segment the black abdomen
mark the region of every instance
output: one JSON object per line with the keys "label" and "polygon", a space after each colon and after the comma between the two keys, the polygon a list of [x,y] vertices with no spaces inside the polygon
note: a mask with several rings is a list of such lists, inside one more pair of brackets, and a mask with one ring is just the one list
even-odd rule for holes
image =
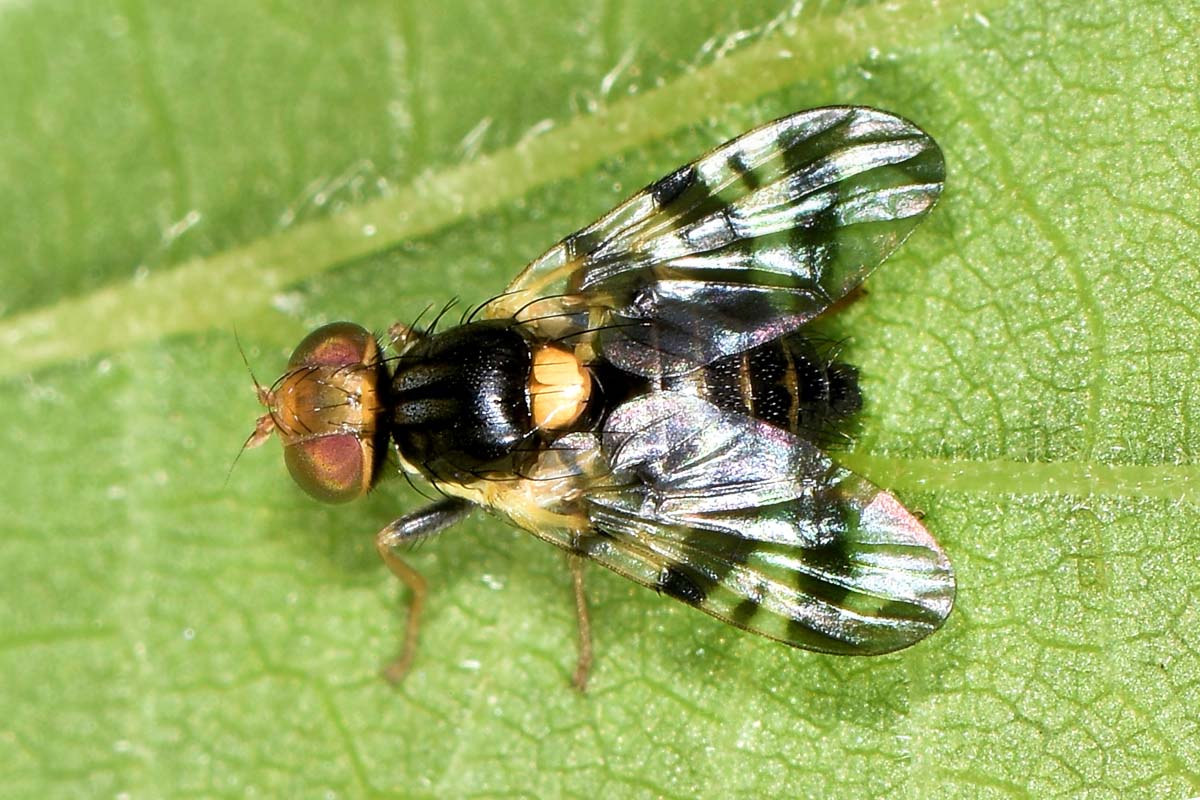
{"label": "black abdomen", "polygon": [[405,459],[445,478],[451,473],[507,467],[516,448],[532,434],[527,393],[531,364],[530,347],[525,338],[504,322],[485,321],[454,328],[419,341],[399,358],[393,378],[394,415],[392,436]]}
{"label": "black abdomen", "polygon": [[790,431],[805,439],[821,444],[834,439],[840,424],[862,408],[857,369],[849,364],[833,360],[825,348],[800,335],[793,334],[746,352],[719,359],[691,376],[691,380],[701,382],[700,390],[707,399],[722,409],[740,412]]}

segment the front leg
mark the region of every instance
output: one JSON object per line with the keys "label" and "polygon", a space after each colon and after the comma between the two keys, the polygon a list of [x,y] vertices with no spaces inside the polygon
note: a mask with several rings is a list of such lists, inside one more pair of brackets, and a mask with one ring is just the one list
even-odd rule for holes
{"label": "front leg", "polygon": [[412,592],[404,641],[400,655],[384,669],[383,676],[391,683],[398,684],[407,672],[415,655],[419,622],[427,591],[426,580],[394,552],[395,547],[431,537],[463,519],[475,508],[474,504],[458,498],[448,498],[397,519],[379,531],[376,537],[376,547],[381,557],[392,573],[403,582]]}

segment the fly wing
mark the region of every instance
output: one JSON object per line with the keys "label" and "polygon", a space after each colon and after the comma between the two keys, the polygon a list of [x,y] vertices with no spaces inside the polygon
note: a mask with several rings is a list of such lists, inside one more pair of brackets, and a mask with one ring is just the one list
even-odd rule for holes
{"label": "fly wing", "polygon": [[[944,182],[944,158],[933,139],[907,120],[872,108],[843,106],[803,111],[761,126],[725,144],[645,188],[592,225],[568,237],[531,264],[485,312],[490,316],[522,315],[536,320],[550,308],[590,310],[589,325],[600,329],[601,352],[618,367],[647,376],[676,374],[767,342],[801,326],[855,287],[907,237],[937,200]],[[539,308],[539,301],[552,299],[553,305]]]}
{"label": "fly wing", "polygon": [[665,392],[635,399],[616,410],[604,427],[602,447],[613,469],[609,486],[593,486],[585,502],[592,530],[574,541],[575,548],[617,572],[737,626],[800,647],[829,653],[871,655],[907,647],[940,627],[953,606],[955,582],[948,558],[922,525],[893,496],[839,466],[813,446],[772,425],[720,410],[701,398]]}

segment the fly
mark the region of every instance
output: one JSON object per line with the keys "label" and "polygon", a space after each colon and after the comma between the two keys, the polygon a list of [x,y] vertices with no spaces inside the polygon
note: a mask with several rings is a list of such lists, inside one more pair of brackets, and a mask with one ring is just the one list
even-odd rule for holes
{"label": "fly", "polygon": [[369,331],[348,321],[325,325],[299,343],[281,380],[257,391],[265,411],[248,443],[254,447],[277,435],[295,482],[320,501],[343,502],[363,495],[379,482],[388,461],[432,486],[446,498],[396,520],[377,533],[376,545],[387,566],[412,589],[404,647],[386,675],[398,681],[411,666],[427,584],[396,552],[399,546],[436,535],[481,506],[570,554],[580,626],[580,652],[573,683],[584,688],[592,656],[581,566],[585,558],[740,628],[801,648],[835,654],[874,655],[908,647],[940,627],[952,609],[956,584],[948,558],[920,521],[890,494],[836,463],[824,450],[862,405],[857,372],[811,334],[808,323],[854,289],[899,246],[935,204],[944,184],[944,158],[932,137],[901,117],[866,107],[839,106],[802,111],[749,131],[645,188],[594,223],[559,242],[460,325],[443,331],[394,325],[386,341],[391,357]]}

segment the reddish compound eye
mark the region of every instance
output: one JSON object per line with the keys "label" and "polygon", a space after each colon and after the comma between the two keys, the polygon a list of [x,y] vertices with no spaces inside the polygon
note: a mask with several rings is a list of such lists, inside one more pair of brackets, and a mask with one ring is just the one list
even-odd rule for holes
{"label": "reddish compound eye", "polygon": [[373,456],[368,442],[351,433],[327,435],[306,439],[284,447],[285,462],[294,481],[311,496],[324,502],[339,503],[355,499],[371,487]]}
{"label": "reddish compound eye", "polygon": [[378,343],[369,331],[351,322],[336,322],[317,329],[300,342],[289,361],[289,369],[273,389],[259,392],[268,413],[260,420],[258,437],[264,441],[271,430],[277,433],[284,448],[285,461],[295,482],[315,499],[333,503],[347,502],[366,493],[378,478],[378,468],[383,459],[387,435],[379,394],[387,389],[388,372],[382,362]]}

